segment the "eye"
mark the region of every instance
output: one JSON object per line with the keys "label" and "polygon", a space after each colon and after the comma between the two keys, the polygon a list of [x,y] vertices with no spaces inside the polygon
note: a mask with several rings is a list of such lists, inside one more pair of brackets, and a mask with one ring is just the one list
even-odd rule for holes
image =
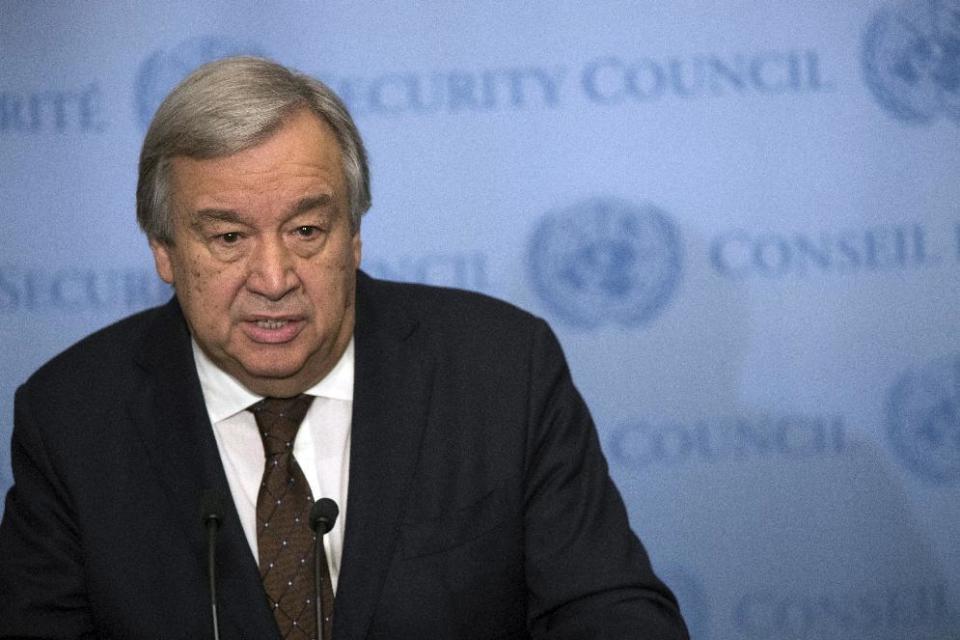
{"label": "eye", "polygon": [[295,231],[296,235],[303,239],[307,239],[312,238],[319,234],[320,230],[318,227],[309,225],[304,225],[296,228]]}
{"label": "eye", "polygon": [[239,241],[241,237],[239,232],[229,232],[218,235],[216,238],[225,244],[234,244]]}

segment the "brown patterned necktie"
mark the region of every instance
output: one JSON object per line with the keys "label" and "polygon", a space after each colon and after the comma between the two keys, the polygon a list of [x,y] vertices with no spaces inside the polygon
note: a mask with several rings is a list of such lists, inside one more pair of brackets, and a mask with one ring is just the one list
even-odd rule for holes
{"label": "brown patterned necktie", "polygon": [[[269,603],[283,638],[293,640],[315,640],[317,635],[314,576],[314,559],[315,535],[308,523],[313,500],[309,486],[301,469],[293,455],[293,443],[300,425],[312,401],[313,396],[301,395],[293,398],[267,398],[249,408],[254,415],[263,441],[265,454],[265,469],[258,497],[256,510],[260,573]],[[332,625],[333,594],[326,557],[320,557],[324,617],[323,638],[329,639]]]}

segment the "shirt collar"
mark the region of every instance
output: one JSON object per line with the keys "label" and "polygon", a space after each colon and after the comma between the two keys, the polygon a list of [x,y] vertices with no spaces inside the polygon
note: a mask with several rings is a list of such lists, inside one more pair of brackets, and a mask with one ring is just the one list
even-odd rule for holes
{"label": "shirt collar", "polygon": [[[208,414],[212,423],[218,422],[245,410],[250,406],[264,398],[247,389],[235,378],[221,369],[204,353],[195,340],[191,339],[193,354]],[[352,337],[334,368],[320,382],[304,391],[310,395],[352,402],[354,381],[354,340]]]}

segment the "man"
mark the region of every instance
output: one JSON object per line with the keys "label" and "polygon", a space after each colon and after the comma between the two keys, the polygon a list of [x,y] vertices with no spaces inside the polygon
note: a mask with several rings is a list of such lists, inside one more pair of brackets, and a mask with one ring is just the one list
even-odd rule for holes
{"label": "man", "polygon": [[[159,275],[176,289],[175,299],[88,337],[40,369],[17,393],[12,453],[15,478],[0,529],[0,637],[71,638],[203,638],[213,625],[206,571],[207,542],[200,515],[204,494],[225,497],[215,514],[223,522],[215,552],[220,638],[317,638],[313,561],[320,560],[322,584],[336,587],[332,637],[346,638],[687,638],[674,598],[653,573],[610,480],[587,409],[573,385],[557,341],[545,323],[513,307],[477,294],[376,281],[360,272],[360,218],[370,203],[366,158],[358,132],[341,102],[324,85],[263,59],[233,58],[203,66],[176,88],[160,107],[143,143],[138,190],[138,220],[148,237]],[[342,512],[318,557],[313,556],[308,507],[321,497],[334,498]]]}

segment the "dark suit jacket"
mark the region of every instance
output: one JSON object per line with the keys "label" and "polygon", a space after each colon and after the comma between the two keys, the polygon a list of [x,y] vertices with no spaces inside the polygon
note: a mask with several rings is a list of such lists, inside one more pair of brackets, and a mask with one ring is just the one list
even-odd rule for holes
{"label": "dark suit jacket", "polygon": [[[608,475],[589,413],[572,382],[558,344],[545,323],[508,305],[475,294],[377,281],[358,274],[355,389],[347,521],[334,624],[335,639],[584,638],[686,638],[673,595],[653,575],[643,548],[628,527],[623,504]],[[12,452],[15,481],[0,529],[0,637],[196,640],[211,636],[203,531],[199,514],[201,494],[211,488],[230,495],[203,400],[181,311],[175,300],[91,335],[44,366],[17,392]],[[217,550],[221,637],[262,640],[279,637],[261,586],[256,564],[230,501]]]}

